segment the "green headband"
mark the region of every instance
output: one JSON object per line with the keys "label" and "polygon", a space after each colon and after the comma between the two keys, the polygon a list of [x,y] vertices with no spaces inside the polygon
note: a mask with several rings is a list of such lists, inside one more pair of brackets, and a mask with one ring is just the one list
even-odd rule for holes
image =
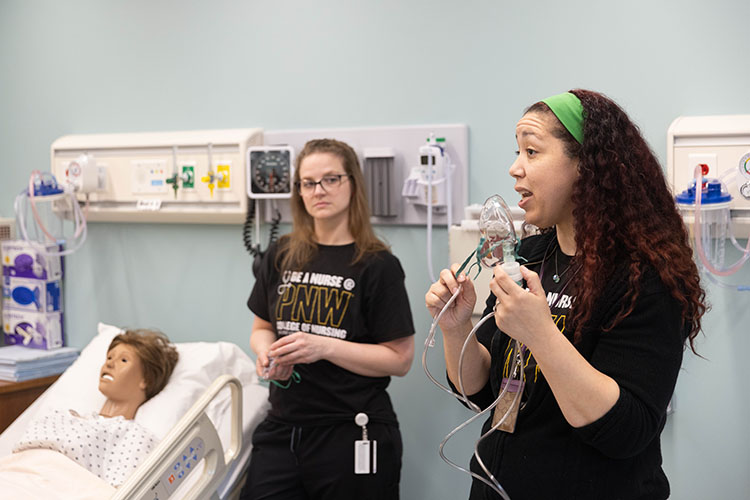
{"label": "green headband", "polygon": [[576,140],[579,144],[583,144],[583,126],[584,110],[579,98],[570,92],[566,92],[541,100],[549,107],[564,126]]}

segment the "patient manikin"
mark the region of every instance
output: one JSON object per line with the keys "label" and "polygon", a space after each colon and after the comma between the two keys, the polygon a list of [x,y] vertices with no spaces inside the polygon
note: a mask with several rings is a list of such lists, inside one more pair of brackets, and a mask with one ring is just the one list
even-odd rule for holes
{"label": "patient manikin", "polygon": [[138,408],[146,401],[161,391],[166,384],[177,362],[178,356],[176,349],[162,333],[148,330],[129,330],[113,339],[108,349],[105,361],[99,372],[98,389],[107,399],[99,412],[93,411],[87,414],[80,414],[71,409],[55,409],[33,420],[14,448],[14,454],[37,449],[49,449],[63,454],[114,487],[121,485],[158,442],[153,434],[134,420]]}

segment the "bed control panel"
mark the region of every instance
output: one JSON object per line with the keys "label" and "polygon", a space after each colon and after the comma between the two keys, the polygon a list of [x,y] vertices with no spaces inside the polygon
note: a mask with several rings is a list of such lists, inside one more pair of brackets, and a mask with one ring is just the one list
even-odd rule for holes
{"label": "bed control panel", "polygon": [[203,440],[197,436],[190,443],[179,455],[177,459],[170,466],[157,483],[152,488],[153,500],[166,500],[177,488],[193,470],[203,458],[205,453],[205,448]]}

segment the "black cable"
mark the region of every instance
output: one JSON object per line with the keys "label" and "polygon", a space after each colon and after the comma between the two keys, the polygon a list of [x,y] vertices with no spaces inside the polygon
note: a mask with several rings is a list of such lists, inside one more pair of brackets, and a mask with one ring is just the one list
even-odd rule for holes
{"label": "black cable", "polygon": [[276,207],[274,207],[274,215],[272,219],[269,234],[269,245],[277,240],[279,227],[279,224],[281,220],[281,214],[280,210]]}
{"label": "black cable", "polygon": [[[252,268],[255,277],[260,268],[261,262],[265,252],[261,250],[260,242],[253,244],[252,239],[256,207],[256,199],[248,199],[248,204],[246,218],[243,227],[243,239],[244,245],[249,254],[254,257]],[[269,245],[276,241],[278,237],[279,226],[282,216],[278,208],[274,206],[274,214],[271,223],[269,233]]]}
{"label": "black cable", "polygon": [[246,218],[243,227],[243,241],[246,249],[253,257],[257,257],[260,252],[260,244],[252,245],[252,235],[255,215],[256,205],[255,199],[249,198],[248,200]]}

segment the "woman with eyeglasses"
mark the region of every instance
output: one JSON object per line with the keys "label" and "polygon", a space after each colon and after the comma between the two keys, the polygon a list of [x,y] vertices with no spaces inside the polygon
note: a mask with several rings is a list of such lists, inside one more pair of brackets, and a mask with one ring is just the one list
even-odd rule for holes
{"label": "woman with eyeglasses", "polygon": [[252,459],[241,499],[398,499],[402,445],[397,419],[386,389],[392,376],[404,376],[412,365],[414,327],[404,282],[404,273],[399,261],[375,235],[370,222],[363,177],[356,153],[348,144],[332,139],[310,140],[296,158],[292,202],[293,230],[268,249],[247,304],[255,316],[249,345],[257,355],[257,373],[270,381],[270,413],[254,432]]}

